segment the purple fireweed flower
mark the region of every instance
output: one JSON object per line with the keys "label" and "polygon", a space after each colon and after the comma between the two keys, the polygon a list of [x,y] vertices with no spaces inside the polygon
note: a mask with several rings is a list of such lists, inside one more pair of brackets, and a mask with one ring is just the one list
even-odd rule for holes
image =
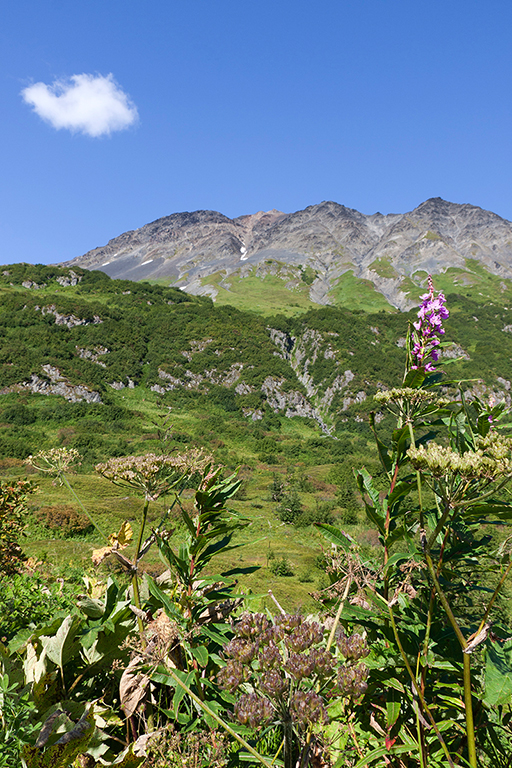
{"label": "purple fireweed flower", "polygon": [[429,373],[435,371],[433,363],[437,362],[440,356],[440,352],[437,348],[440,344],[440,336],[444,335],[445,331],[442,325],[443,320],[449,317],[449,312],[444,305],[446,300],[442,292],[435,296],[432,278],[430,275],[428,281],[429,292],[424,294],[420,297],[422,302],[417,315],[419,319],[413,323],[412,369],[424,368],[425,372]]}

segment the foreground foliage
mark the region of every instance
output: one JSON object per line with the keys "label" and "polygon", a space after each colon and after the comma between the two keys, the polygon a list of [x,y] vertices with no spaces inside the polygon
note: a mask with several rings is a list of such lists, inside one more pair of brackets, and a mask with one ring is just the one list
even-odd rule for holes
{"label": "foreground foliage", "polygon": [[[235,537],[249,522],[229,507],[241,489],[240,480],[214,465],[212,456],[197,450],[110,459],[96,468],[105,479],[141,495],[138,534],[134,537],[129,519],[111,533],[82,505],[103,544],[93,552],[93,563],[116,562],[119,575],[103,580],[88,577],[72,608],[67,590],[50,593],[57,611],[24,616],[14,608],[0,647],[0,766],[32,768],[153,765],[157,768],[178,765],[261,766],[360,768],[364,766],[508,766],[512,749],[512,639],[499,607],[512,564],[509,528],[512,512],[506,489],[512,474],[512,438],[507,436],[505,404],[481,400],[444,376],[440,368],[445,301],[430,284],[416,321],[410,324],[405,344],[406,362],[402,385],[376,394],[375,408],[389,413],[387,422],[370,415],[381,471],[355,468],[355,483],[369,523],[377,532],[379,547],[367,551],[331,521],[315,521],[331,546],[322,555],[329,581],[314,616],[287,613],[274,597],[275,611],[257,611],[259,596],[241,593],[238,580],[246,569],[236,563],[216,573],[215,563],[241,546]],[[297,489],[303,480],[287,486],[276,475],[269,489],[284,525],[298,524],[302,512]],[[66,474],[76,454],[63,448],[36,454],[29,462],[75,492]],[[24,485],[6,488],[9,514],[17,521],[26,502]],[[160,576],[144,573],[142,559],[156,547],[166,569]],[[4,572],[21,568],[20,553],[4,560]],[[184,496],[185,487],[194,487],[193,506]],[[20,575],[19,589],[26,589],[27,578]],[[387,437],[382,427],[395,419]]]}

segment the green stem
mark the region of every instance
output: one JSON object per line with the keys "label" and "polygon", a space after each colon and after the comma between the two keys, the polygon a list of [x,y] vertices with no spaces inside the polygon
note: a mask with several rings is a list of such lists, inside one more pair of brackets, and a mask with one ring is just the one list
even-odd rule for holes
{"label": "green stem", "polygon": [[[424,531],[425,527],[424,521],[424,517],[422,501],[422,492],[421,473],[416,469],[416,476],[418,496],[419,513],[420,531]],[[414,449],[415,445],[415,440],[413,427],[412,422],[408,419],[408,426],[411,443],[411,445]]]}
{"label": "green stem", "polygon": [[284,746],[284,739],[283,739],[277,751],[272,760],[272,764],[271,765],[273,766],[279,755]]}
{"label": "green stem", "polygon": [[[426,768],[427,762],[427,758],[426,747],[422,723],[420,717],[419,703],[417,703],[416,718],[416,725],[419,748],[420,764],[420,768]],[[423,692],[424,688],[423,681],[423,675],[420,671],[421,650],[417,654],[416,672],[415,676],[417,681],[419,679],[419,686]]]}
{"label": "green stem", "polygon": [[109,538],[103,531],[85,507],[80,499],[72,487],[64,474],[60,474],[59,478],[66,486],[84,513],[99,533],[106,543],[109,543]]}
{"label": "green stem", "polygon": [[445,524],[452,510],[452,509],[446,501],[445,504],[445,509],[434,531],[427,541],[427,550],[430,551],[438,536]]}
{"label": "green stem", "polygon": [[329,636],[326,648],[326,652],[328,653],[332,645],[337,627],[343,610],[345,601],[347,597],[352,581],[350,578],[348,578],[342,598],[332,627]]}
{"label": "green stem", "polygon": [[137,565],[141,548],[142,546],[143,538],[147,517],[149,506],[149,500],[145,498],[145,502],[143,510],[142,519],[138,540],[137,544],[136,553],[134,561],[135,565]]}
{"label": "green stem", "polygon": [[463,654],[464,666],[464,694],[465,708],[466,730],[468,745],[468,757],[471,768],[477,768],[476,746],[474,727],[471,687],[471,656],[468,654]]}
{"label": "green stem", "polygon": [[395,639],[406,668],[411,679],[412,684],[426,714],[434,730],[448,762],[450,768],[456,768],[451,758],[446,744],[435,722],[431,712],[425,700],[422,692],[418,686],[415,676],[404,650],[399,637],[392,608],[388,604],[388,609]]}
{"label": "green stem", "polygon": [[[464,665],[463,670],[464,696],[465,706],[466,736],[467,736],[469,764],[473,768],[477,768],[476,755],[476,746],[473,715],[471,688],[471,672],[470,668],[471,660],[470,654],[463,654]],[[429,552],[426,552],[426,556],[427,564],[437,592],[445,611],[463,650],[467,647],[467,642],[456,620],[450,605],[440,586]]]}
{"label": "green stem", "polygon": [[[134,601],[135,606],[141,611],[140,605],[141,607],[140,594],[139,592],[137,575],[135,572],[132,577],[132,585]],[[139,631],[141,638],[143,638],[144,628],[141,616],[137,614],[137,623]]]}
{"label": "green stem", "polygon": [[238,734],[218,715],[189,688],[174,672],[171,668],[167,668],[167,672],[175,681],[198,705],[206,714],[210,716],[227,732],[234,738],[254,757],[263,765],[267,768],[272,768],[272,764],[270,763],[252,747]]}
{"label": "green stem", "polygon": [[293,729],[292,724],[290,719],[284,722],[284,752],[283,756],[284,760],[284,768],[294,768],[293,741]]}
{"label": "green stem", "polygon": [[419,710],[416,713],[416,724],[418,744],[419,748],[419,752],[420,768],[426,768],[426,756],[424,753],[425,747],[423,733],[421,724],[419,716]]}
{"label": "green stem", "polygon": [[482,619],[479,627],[477,631],[477,634],[482,630],[500,590],[512,567],[512,559],[511,559],[493,594]]}
{"label": "green stem", "polygon": [[441,588],[429,551],[426,551],[425,555],[429,572],[434,583],[436,591],[444,608],[450,622],[458,639],[462,649],[466,648],[467,642],[463,635],[461,630],[456,620],[450,605]]}
{"label": "green stem", "polygon": [[[135,556],[133,561],[134,569],[132,577],[132,586],[135,606],[141,611],[141,605],[138,581],[138,576],[137,569],[140,551],[142,543],[149,505],[149,500],[145,498],[145,502],[144,506],[141,525],[137,543]],[[139,632],[142,639],[144,630],[142,619],[138,614],[137,619]]]}

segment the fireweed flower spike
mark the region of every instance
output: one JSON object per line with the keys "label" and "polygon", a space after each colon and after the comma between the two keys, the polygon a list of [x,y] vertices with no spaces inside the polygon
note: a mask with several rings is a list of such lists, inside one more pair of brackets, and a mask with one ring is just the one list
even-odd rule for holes
{"label": "fireweed flower spike", "polygon": [[432,278],[430,275],[428,281],[429,292],[421,296],[422,301],[418,315],[418,320],[413,323],[413,341],[411,369],[423,368],[428,373],[435,371],[434,363],[439,359],[440,353],[438,348],[440,344],[440,338],[445,332],[442,326],[442,321],[449,317],[449,312],[444,305],[446,300],[442,292],[435,296]]}

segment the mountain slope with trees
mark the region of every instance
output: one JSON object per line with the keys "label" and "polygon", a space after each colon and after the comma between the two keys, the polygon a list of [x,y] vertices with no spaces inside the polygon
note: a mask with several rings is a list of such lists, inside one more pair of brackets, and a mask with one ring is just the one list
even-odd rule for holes
{"label": "mountain slope with trees", "polygon": [[[39,424],[38,439],[44,441],[42,425],[60,427],[60,441],[101,443],[103,448],[91,452],[97,458],[126,449],[126,440],[133,438],[132,414],[156,402],[176,413],[217,412],[243,432],[265,425],[293,422],[306,424],[315,433],[333,438],[367,429],[365,419],[375,390],[395,383],[403,371],[404,314],[387,312],[371,313],[323,306],[296,317],[266,317],[215,304],[208,298],[189,295],[176,288],[111,279],[103,272],[17,264],[4,269],[0,282],[0,386],[2,394],[0,452],[22,457],[32,451],[31,436]],[[481,378],[471,384],[476,395],[509,400],[512,376],[512,311],[491,303],[480,304],[461,294],[450,296],[449,346],[443,353],[453,360],[453,378],[470,379],[475,365]],[[86,436],[86,413],[99,425],[117,413],[117,432],[108,431],[102,444],[100,432]],[[80,438],[65,433],[66,418],[79,414]],[[276,455],[276,442],[258,454]]]}

